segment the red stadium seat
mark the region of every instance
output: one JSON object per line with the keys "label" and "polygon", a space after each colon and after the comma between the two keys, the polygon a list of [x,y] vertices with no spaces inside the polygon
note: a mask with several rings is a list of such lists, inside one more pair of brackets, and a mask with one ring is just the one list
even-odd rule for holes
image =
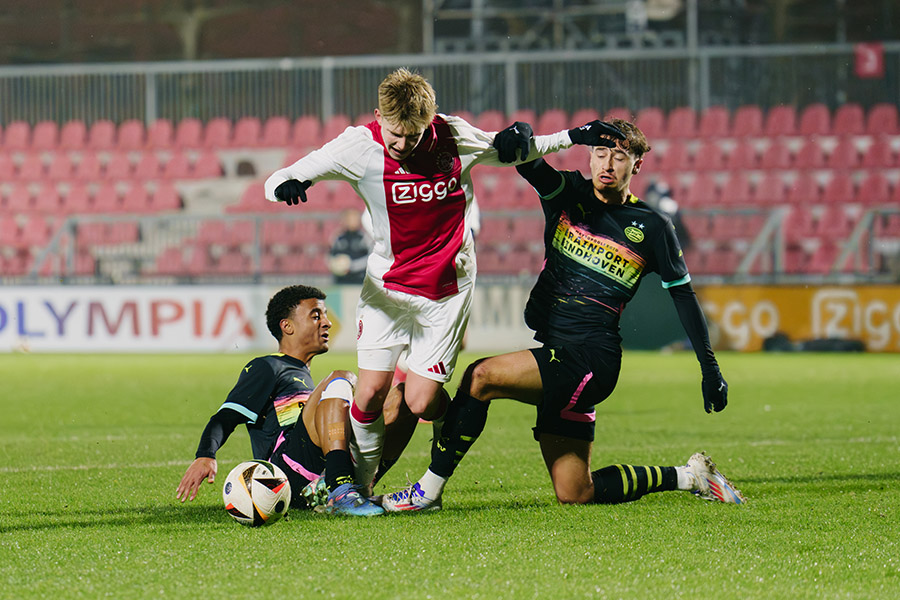
{"label": "red stadium seat", "polygon": [[21,151],[29,148],[31,141],[31,128],[30,124],[24,121],[13,121],[7,125],[4,134],[3,145],[5,150],[16,150]]}
{"label": "red stadium seat", "polygon": [[818,236],[815,229],[816,224],[812,209],[807,205],[797,205],[791,207],[782,225],[786,243],[790,246],[796,246],[801,244],[808,240],[814,239]]}
{"label": "red stadium seat", "polygon": [[836,172],[825,185],[823,189],[821,200],[824,204],[838,205],[842,206],[852,202],[856,196],[854,183],[850,175],[843,172]]}
{"label": "red stadium seat", "polygon": [[49,215],[55,216],[65,212],[60,195],[55,184],[47,183],[43,183],[35,192],[32,197],[32,206],[35,211]]}
{"label": "red stadium seat", "polygon": [[235,123],[231,145],[234,147],[259,147],[262,130],[262,125],[260,119],[255,117],[242,117]]}
{"label": "red stadium seat", "polygon": [[765,150],[761,152],[759,160],[759,167],[764,170],[781,170],[791,168],[793,161],[789,147],[779,139],[775,138]]}
{"label": "red stadium seat", "polygon": [[854,199],[856,203],[865,206],[873,206],[888,205],[890,201],[890,186],[886,177],[878,172],[872,172],[860,184]]}
{"label": "red stadium seat", "polygon": [[86,151],[81,153],[81,157],[74,170],[74,178],[80,181],[97,181],[101,179],[103,170],[103,166],[97,154],[91,151]]}
{"label": "red stadium seat", "polygon": [[93,122],[88,131],[87,148],[94,150],[107,150],[111,149],[115,146],[116,130],[116,125],[110,120],[103,119]]}
{"label": "red stadium seat", "polygon": [[782,136],[791,136],[796,135],[797,131],[796,118],[796,111],[793,106],[783,105],[771,107],[766,114],[764,123],[763,132],[766,136],[772,138]]}
{"label": "red stadium seat", "polygon": [[121,212],[122,206],[118,192],[114,184],[108,182],[103,184],[94,192],[91,206],[93,212],[104,213],[116,213]]}
{"label": "red stadium seat", "polygon": [[171,183],[161,181],[151,196],[150,207],[153,212],[177,211],[182,209],[182,201],[176,189]]}
{"label": "red stadium seat", "polygon": [[558,109],[550,109],[543,112],[537,119],[534,130],[537,134],[549,134],[564,130],[569,129],[569,118],[565,111]]}
{"label": "red stadium seat", "polygon": [[729,137],[731,128],[729,110],[723,106],[711,106],[704,110],[700,117],[697,133],[700,137],[707,138],[711,137],[720,138]]}
{"label": "red stadium seat", "polygon": [[693,138],[697,136],[698,132],[697,114],[693,107],[683,106],[672,109],[666,118],[665,123],[665,137],[672,139],[678,139]]}
{"label": "red stadium seat", "polygon": [[879,103],[871,107],[868,112],[866,122],[866,132],[870,135],[895,135],[900,133],[900,128],[898,128],[898,109],[896,104],[892,103]]}
{"label": "red stadium seat", "polygon": [[841,136],[855,136],[865,134],[865,112],[862,106],[857,103],[847,103],[838,107],[835,112],[832,127],[832,133]]}
{"label": "red stadium seat", "polygon": [[146,136],[146,144],[151,149],[167,149],[172,147],[174,143],[174,128],[172,122],[167,119],[157,119],[151,123],[147,129]]}
{"label": "red stadium seat", "polygon": [[824,150],[820,141],[814,137],[806,140],[793,158],[793,167],[801,169],[821,169],[825,167],[826,157]]}
{"label": "red stadium seat", "polygon": [[50,221],[42,215],[35,214],[29,217],[24,223],[21,228],[19,239],[24,246],[37,246],[42,247],[46,245],[50,238],[52,231]]}
{"label": "red stadium seat", "polygon": [[90,194],[87,185],[79,182],[80,183],[73,183],[63,197],[63,203],[65,207],[65,211],[70,214],[78,214],[90,212]]}
{"label": "red stadium seat", "polygon": [[895,155],[890,140],[884,137],[876,137],[863,154],[861,160],[861,166],[868,169],[889,168],[895,166]]}
{"label": "red stadium seat", "polygon": [[12,186],[6,195],[4,205],[6,210],[12,213],[23,213],[30,212],[32,208],[31,200],[32,200],[30,192],[26,184],[18,183]]}
{"label": "red stadium seat", "polygon": [[714,180],[711,175],[703,173],[696,176],[682,193],[678,193],[676,198],[680,206],[685,207],[715,207],[719,199],[718,189]]}
{"label": "red stadium seat", "polygon": [[670,173],[682,173],[692,170],[693,166],[692,159],[687,146],[682,144],[675,143],[670,145],[663,156],[659,159],[658,170]]}
{"label": "red stadium seat", "polygon": [[[504,125],[504,128],[510,125],[514,122],[519,121],[528,123],[534,127],[537,125],[538,117],[535,111],[531,109],[518,109],[508,116]],[[545,133],[553,133],[556,131],[549,131]],[[536,128],[535,130],[536,134],[538,131]]]}
{"label": "red stadium seat", "polygon": [[764,116],[761,108],[757,105],[744,105],[737,108],[735,112],[732,128],[731,135],[735,137],[758,137],[762,135],[763,131]]}
{"label": "red stadium seat", "polygon": [[223,170],[217,154],[212,151],[205,151],[198,156],[192,165],[190,174],[194,178],[204,179],[207,178],[217,178],[222,176]]}
{"label": "red stadium seat", "polygon": [[310,115],[306,115],[297,119],[293,125],[290,141],[293,146],[302,148],[322,146],[323,135],[321,122],[317,117]]}
{"label": "red stadium seat", "polygon": [[263,147],[284,147],[289,144],[291,131],[291,123],[285,116],[273,116],[266,120],[262,130],[259,145]]}
{"label": "red stadium seat", "polygon": [[160,160],[154,151],[146,151],[141,154],[134,167],[133,177],[142,180],[149,180],[158,178],[161,173]]}
{"label": "red stadium seat", "polygon": [[199,148],[202,144],[203,134],[203,124],[199,119],[193,118],[185,118],[178,122],[175,128],[173,144],[176,148],[187,149]]}
{"label": "red stadium seat", "polygon": [[32,132],[31,149],[45,151],[54,149],[58,146],[59,138],[59,131],[58,124],[54,121],[40,121],[34,127]]}
{"label": "red stadium seat", "polygon": [[602,117],[600,113],[596,109],[590,108],[582,108],[584,109],[579,109],[573,112],[569,121],[569,128],[579,127],[589,122],[603,118],[612,118],[607,115],[607,117]]}
{"label": "red stadium seat", "polygon": [[[727,169],[727,156],[721,144],[715,139],[710,138],[700,144],[693,156],[691,164],[693,169],[699,171],[719,171]],[[674,148],[670,146],[668,150],[670,153]]]}
{"label": "red stadium seat", "polygon": [[120,150],[141,150],[145,145],[145,128],[143,122],[136,119],[129,119],[121,123],[118,128],[117,139],[117,145]]}
{"label": "red stadium seat", "polygon": [[63,125],[60,131],[59,140],[59,148],[65,150],[80,150],[85,147],[87,140],[87,128],[85,124],[82,120],[70,120]]}
{"label": "red stadium seat", "polygon": [[345,129],[351,125],[351,120],[346,114],[336,114],[328,118],[324,124],[322,130],[321,138],[324,143],[329,141],[335,138],[342,133]]}
{"label": "red stadium seat", "polygon": [[785,204],[787,196],[787,185],[784,179],[774,171],[766,172],[765,177],[758,182],[752,189],[748,200],[749,204],[755,207],[777,207]]}
{"label": "red stadium seat", "polygon": [[757,168],[758,164],[758,156],[756,147],[753,141],[746,139],[739,139],[734,147],[728,155],[726,161],[726,168],[730,170],[752,170]]}
{"label": "red stadium seat", "polygon": [[825,161],[825,167],[834,171],[857,169],[860,165],[861,159],[861,155],[857,147],[852,138],[848,136],[838,138],[838,143],[831,151]]}
{"label": "red stadium seat", "polygon": [[162,167],[161,174],[163,178],[172,180],[187,179],[192,176],[190,160],[184,152],[175,150]]}
{"label": "red stadium seat", "polygon": [[130,157],[126,152],[117,152],[112,154],[106,164],[104,173],[106,178],[117,180],[124,180],[128,179],[132,176],[133,166]]}
{"label": "red stadium seat", "polygon": [[666,121],[665,114],[660,108],[654,107],[648,107],[638,111],[635,121],[635,125],[637,125],[649,140],[654,140],[663,137],[666,131]]}
{"label": "red stadium seat", "polygon": [[751,185],[747,176],[742,172],[733,172],[723,184],[719,196],[719,203],[723,205],[740,206],[745,206],[750,205],[751,189]]}
{"label": "red stadium seat", "polygon": [[46,177],[54,181],[66,181],[72,178],[74,171],[74,166],[69,155],[64,152],[57,152],[52,155],[51,161],[47,168]]}
{"label": "red stadium seat", "polygon": [[45,175],[45,167],[42,156],[36,153],[30,153],[25,155],[22,162],[19,166],[17,175],[18,179],[28,181],[40,181]]}
{"label": "red stadium seat", "polygon": [[823,103],[815,103],[807,106],[800,113],[798,128],[798,134],[806,136],[823,135],[827,135],[831,133],[831,116],[829,108]]}
{"label": "red stadium seat", "polygon": [[[603,116],[603,120],[619,119],[632,122],[636,119],[631,111],[624,107],[612,107],[605,111]],[[582,124],[583,124],[595,119],[587,119]],[[600,118],[599,115],[594,118]],[[595,115],[596,111],[594,111]]]}
{"label": "red stadium seat", "polygon": [[475,126],[483,131],[492,132],[500,131],[509,125],[506,116],[500,110],[486,110],[479,114]]}
{"label": "red stadium seat", "polygon": [[202,146],[211,149],[220,148],[225,148],[231,145],[233,129],[232,120],[222,117],[216,117],[207,122],[203,130]]}
{"label": "red stadium seat", "polygon": [[813,206],[820,203],[821,197],[821,190],[817,181],[814,176],[808,173],[803,173],[797,177],[788,185],[786,203],[796,206],[796,205]]}
{"label": "red stadium seat", "polygon": [[0,181],[9,181],[15,177],[16,169],[16,165],[10,153],[6,152],[0,152]]}
{"label": "red stadium seat", "polygon": [[141,183],[132,183],[121,195],[121,204],[123,212],[139,214],[149,213],[152,209],[150,195],[145,186]]}

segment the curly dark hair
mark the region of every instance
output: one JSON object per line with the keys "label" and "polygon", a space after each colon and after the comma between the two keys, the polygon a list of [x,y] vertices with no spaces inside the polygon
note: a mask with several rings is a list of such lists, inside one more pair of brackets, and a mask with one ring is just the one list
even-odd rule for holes
{"label": "curly dark hair", "polygon": [[327,296],[319,289],[311,286],[301,285],[292,285],[279,290],[269,301],[266,312],[266,318],[267,326],[272,335],[280,342],[282,338],[280,323],[282,319],[289,318],[292,312],[303,300],[310,299],[324,300]]}
{"label": "curly dark hair", "polygon": [[612,119],[608,122],[620,129],[626,136],[624,140],[618,142],[619,146],[626,150],[630,150],[634,154],[636,158],[642,158],[651,148],[643,132],[634,124],[628,121],[621,119]]}

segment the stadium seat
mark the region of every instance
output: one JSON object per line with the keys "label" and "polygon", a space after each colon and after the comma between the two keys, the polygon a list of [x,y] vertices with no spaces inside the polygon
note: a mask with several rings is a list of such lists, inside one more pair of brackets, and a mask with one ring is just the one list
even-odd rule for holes
{"label": "stadium seat", "polygon": [[196,238],[197,242],[207,245],[221,245],[223,246],[230,245],[230,239],[225,222],[220,219],[210,219],[200,223]]}
{"label": "stadium seat", "polygon": [[793,167],[800,169],[821,169],[825,167],[826,161],[826,156],[821,141],[813,137],[806,140],[793,158]]}
{"label": "stadium seat", "polygon": [[374,120],[374,115],[372,111],[367,111],[357,115],[355,119],[351,122],[353,126],[365,126],[370,122]]}
{"label": "stadium seat", "polygon": [[697,131],[697,135],[702,138],[724,138],[729,136],[731,128],[730,121],[730,112],[725,106],[711,106],[704,110],[701,115]]}
{"label": "stadium seat", "polygon": [[821,197],[821,190],[817,181],[814,176],[808,173],[802,173],[791,182],[788,186],[786,200],[788,204],[795,206],[801,205],[806,206],[814,206],[820,203]]}
{"label": "stadium seat", "polygon": [[122,204],[120,200],[119,194],[114,184],[110,182],[106,182],[99,187],[93,194],[91,206],[93,212],[102,213],[118,213],[122,211]]}
{"label": "stadium seat", "polygon": [[687,145],[677,144],[671,144],[660,158],[657,166],[653,171],[662,171],[668,178],[676,174],[691,171],[693,167],[692,158]]}
{"label": "stadium seat", "polygon": [[133,166],[129,155],[125,152],[116,152],[111,154],[108,161],[105,166],[104,172],[104,176],[109,179],[120,180],[124,180],[128,179],[132,176]]}
{"label": "stadium seat", "polygon": [[68,181],[73,177],[74,171],[74,166],[68,153],[64,152],[55,152],[52,157],[46,171],[46,177],[51,180],[56,181]]}
{"label": "stadium seat", "polygon": [[688,139],[696,137],[698,134],[697,112],[691,107],[685,106],[677,107],[670,111],[665,120],[665,137],[672,139]]}
{"label": "stadium seat", "polygon": [[59,138],[59,148],[63,150],[80,150],[84,148],[87,142],[87,129],[86,124],[81,120],[77,119],[66,122],[61,128]]}
{"label": "stadium seat", "polygon": [[267,119],[264,124],[262,130],[259,145],[263,147],[285,147],[290,143],[291,127],[290,121],[285,116],[274,116]]}
{"label": "stadium seat", "polygon": [[338,113],[333,115],[326,120],[322,128],[321,139],[322,143],[321,145],[335,138],[342,133],[345,129],[351,125],[351,120],[347,115]]}
{"label": "stadium seat", "polygon": [[798,134],[805,136],[822,136],[831,134],[831,116],[829,108],[823,103],[814,103],[804,107],[800,113],[798,127]]}
{"label": "stadium seat", "polygon": [[170,182],[160,182],[154,191],[151,196],[150,207],[153,212],[179,211],[182,207],[182,202],[177,190]]}
{"label": "stadium seat", "polygon": [[796,111],[793,106],[785,105],[771,107],[766,114],[763,128],[763,132],[767,137],[772,138],[783,136],[792,136],[797,134]]}
{"label": "stadium seat", "polygon": [[868,112],[866,122],[866,132],[870,135],[895,135],[900,133],[900,128],[898,128],[898,109],[896,104],[892,103],[878,103],[871,107]]}
{"label": "stadium seat", "polygon": [[[538,120],[538,117],[535,111],[531,109],[520,108],[509,115],[503,127],[506,127],[517,121],[526,122],[533,126],[535,133],[540,132],[536,128]],[[553,133],[556,131],[548,131],[545,133]]]}
{"label": "stadium seat", "polygon": [[660,108],[654,107],[648,107],[639,110],[634,122],[641,130],[649,140],[655,140],[663,137],[666,131],[666,119],[665,114]]}
{"label": "stadium seat", "polygon": [[[699,145],[694,154],[691,161],[692,168],[697,171],[721,171],[727,169],[727,156],[724,149],[717,139],[709,138],[704,141]],[[678,145],[673,145],[667,150],[670,152]]]}
{"label": "stadium seat", "polygon": [[731,135],[738,138],[749,137],[758,137],[762,135],[763,129],[764,118],[762,110],[758,105],[742,105],[736,109],[732,125]]}
{"label": "stadium seat", "polygon": [[740,262],[741,256],[733,250],[726,248],[719,248],[710,252],[706,257],[704,264],[706,274],[721,275],[732,275],[736,270]]}
{"label": "stadium seat", "polygon": [[828,243],[821,243],[812,253],[806,266],[805,272],[811,274],[826,274],[831,271],[838,256],[840,249],[836,244]]}
{"label": "stadium seat", "polygon": [[146,134],[146,144],[149,149],[168,149],[172,147],[174,143],[174,128],[171,121],[167,119],[157,119],[148,126]]}
{"label": "stadium seat", "polygon": [[156,153],[152,151],[145,151],[140,156],[135,164],[132,176],[137,179],[142,180],[151,180],[160,177],[161,171],[160,161]]}
{"label": "stadium seat", "polygon": [[116,136],[116,126],[111,120],[101,119],[92,123],[88,131],[87,148],[94,150],[108,150],[114,148]]}
{"label": "stadium seat", "polygon": [[73,177],[79,181],[97,181],[101,179],[103,170],[103,166],[97,154],[92,151],[86,151],[81,153],[81,157],[78,163],[75,165]]}
{"label": "stadium seat", "polygon": [[0,181],[10,181],[15,177],[16,171],[16,165],[10,153],[6,152],[0,152]]}
{"label": "stadium seat", "polygon": [[840,136],[856,136],[865,134],[865,112],[862,106],[857,103],[846,103],[841,105],[835,110],[832,128],[832,134]]}
{"label": "stadium seat", "polygon": [[730,206],[746,206],[750,204],[751,190],[751,185],[748,177],[742,172],[733,172],[722,185],[719,197],[719,204]]}
{"label": "stadium seat", "polygon": [[199,179],[212,178],[217,178],[222,176],[223,170],[217,154],[213,151],[207,150],[198,155],[191,167],[190,173],[191,177]]}
{"label": "stadium seat", "polygon": [[826,207],[816,222],[815,230],[817,235],[821,238],[836,240],[841,240],[848,237],[853,228],[854,222],[849,216],[843,205],[832,205]]}
{"label": "stadium seat", "polygon": [[535,125],[534,131],[539,134],[550,134],[564,130],[569,129],[569,118],[565,111],[561,109],[548,109],[539,116]]}
{"label": "stadium seat", "polygon": [[[632,112],[628,109],[624,107],[612,107],[605,111],[602,120],[620,119],[633,122],[635,118]],[[588,111],[596,115],[594,118],[584,120],[579,124],[583,124],[600,117],[596,112],[590,109],[586,109],[585,115],[586,117]]]}
{"label": "stadium seat", "polygon": [[78,214],[87,213],[91,211],[90,202],[90,194],[89,189],[85,183],[78,182],[70,185],[63,198],[63,203],[65,207],[65,212],[69,214]]}
{"label": "stadium seat", "polygon": [[738,139],[736,144],[727,155],[725,167],[730,170],[752,170],[757,168],[758,164],[758,156],[755,143],[749,139]]}
{"label": "stadium seat", "polygon": [[[185,179],[191,178],[192,174],[191,164],[187,155],[182,151],[176,150],[170,156],[163,166],[162,164],[161,175],[164,179],[174,180]],[[149,180],[154,177],[148,177]]]}
{"label": "stadium seat", "polygon": [[874,138],[870,146],[866,149],[861,158],[861,167],[869,169],[873,169],[890,168],[895,166],[895,157],[893,148],[889,139],[883,136],[879,136]]}
{"label": "stadium seat", "polygon": [[782,224],[785,242],[790,246],[795,247],[801,245],[809,240],[814,240],[817,236],[816,227],[816,223],[812,208],[807,205],[796,205],[791,207]]}
{"label": "stadium seat", "polygon": [[59,131],[58,124],[54,121],[45,121],[47,120],[36,123],[32,131],[31,147],[33,150],[46,151],[55,149],[58,145],[59,141]]}
{"label": "stadium seat", "polygon": [[173,143],[174,147],[180,149],[193,149],[198,148],[202,145],[203,135],[203,124],[198,118],[184,118],[178,122],[175,128]]}
{"label": "stadium seat", "polygon": [[861,160],[861,154],[857,146],[854,142],[852,136],[843,136],[838,138],[838,142],[832,149],[825,162],[825,168],[832,170],[849,170],[856,169],[860,166]]}
{"label": "stadium seat", "polygon": [[121,207],[123,211],[127,213],[142,214],[150,213],[152,209],[150,195],[145,187],[142,183],[138,182],[130,185],[121,195]]}
{"label": "stadium seat", "polygon": [[51,183],[42,183],[32,196],[32,207],[34,211],[48,215],[60,215],[66,212],[63,205],[62,200],[55,184]]}
{"label": "stadium seat", "polygon": [[569,121],[569,128],[579,127],[589,122],[603,118],[608,119],[613,117],[607,116],[602,116],[596,109],[590,108],[582,108],[573,112]]}
{"label": "stadium seat", "polygon": [[502,112],[498,110],[486,110],[479,114],[475,126],[483,131],[492,132],[500,131],[509,125],[506,115]]}
{"label": "stadium seat", "polygon": [[50,238],[52,232],[50,222],[46,217],[42,215],[34,214],[27,218],[21,227],[19,238],[20,243],[24,246],[33,247],[45,247]]}
{"label": "stadium seat", "polygon": [[37,153],[30,153],[25,155],[18,169],[17,176],[18,180],[31,181],[39,181],[43,179],[45,175],[45,165],[42,156]]}
{"label": "stadium seat", "polygon": [[748,201],[751,206],[758,207],[778,207],[786,204],[787,192],[787,185],[782,177],[776,171],[768,171],[765,175],[751,190]]}
{"label": "stadium seat", "polygon": [[294,122],[290,138],[290,143],[294,146],[300,148],[317,147],[322,145],[323,135],[321,121],[316,117],[311,115],[307,115],[299,118]]}
{"label": "stadium seat", "polygon": [[4,132],[3,146],[6,151],[12,150],[23,151],[30,147],[31,139],[31,128],[30,124],[24,121],[13,121],[7,125]]}
{"label": "stadium seat", "polygon": [[117,147],[121,150],[138,150],[143,149],[146,143],[145,136],[145,128],[143,122],[136,119],[129,119],[124,121],[119,125],[117,135]]}
{"label": "stadium seat", "polygon": [[854,203],[867,207],[889,205],[891,193],[890,185],[886,177],[881,172],[872,172],[861,182],[856,192]]}
{"label": "stadium seat", "polygon": [[790,148],[778,138],[773,138],[767,148],[760,153],[759,163],[759,167],[764,170],[781,170],[791,168],[793,164]]}
{"label": "stadium seat", "polygon": [[225,148],[231,145],[233,129],[232,123],[230,119],[223,117],[218,117],[210,120],[206,123],[203,129],[202,147],[210,149],[220,149]]}
{"label": "stadium seat", "polygon": [[704,173],[700,173],[692,180],[684,190],[677,193],[675,198],[681,207],[697,207],[702,208],[715,207],[718,202],[719,198],[718,188],[714,179],[710,174]]}
{"label": "stadium seat", "polygon": [[850,175],[844,172],[836,172],[824,186],[822,191],[821,202],[825,204],[842,206],[847,204],[853,202],[856,196],[854,183]]}
{"label": "stadium seat", "polygon": [[260,118],[247,116],[237,120],[234,127],[231,143],[232,147],[245,148],[251,148],[258,147],[260,143],[262,124]]}
{"label": "stadium seat", "polygon": [[32,211],[31,194],[26,184],[22,183],[14,183],[5,195],[4,204],[4,209],[12,213],[26,213]]}

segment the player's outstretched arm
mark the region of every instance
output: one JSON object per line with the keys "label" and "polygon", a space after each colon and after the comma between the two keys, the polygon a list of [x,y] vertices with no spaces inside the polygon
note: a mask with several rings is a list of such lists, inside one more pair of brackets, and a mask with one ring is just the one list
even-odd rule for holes
{"label": "player's outstretched arm", "polygon": [[177,488],[175,497],[183,502],[187,500],[193,500],[196,496],[200,487],[205,479],[208,483],[214,483],[217,470],[217,462],[215,458],[203,457],[199,457],[194,460],[188,468]]}
{"label": "player's outstretched arm", "polygon": [[706,321],[692,286],[689,283],[668,288],[683,326],[690,340],[700,364],[703,379],[701,385],[704,402],[704,408],[707,413],[723,411],[727,404],[728,386],[721,373],[710,343]]}
{"label": "player's outstretched arm", "polygon": [[280,201],[284,202],[289,205],[295,205],[307,201],[306,189],[310,187],[311,182],[307,181],[299,181],[295,179],[290,179],[282,183],[275,188],[274,193],[275,197]]}

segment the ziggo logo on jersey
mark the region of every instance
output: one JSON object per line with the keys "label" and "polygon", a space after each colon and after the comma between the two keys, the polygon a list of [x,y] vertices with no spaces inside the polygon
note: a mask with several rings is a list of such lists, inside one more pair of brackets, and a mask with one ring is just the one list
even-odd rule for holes
{"label": "ziggo logo on jersey", "polygon": [[456,190],[458,186],[458,181],[455,177],[451,177],[448,181],[439,181],[433,184],[430,182],[395,182],[392,186],[392,196],[394,204],[406,204],[413,203],[417,201],[428,202],[435,200],[439,201],[445,199],[448,195]]}

